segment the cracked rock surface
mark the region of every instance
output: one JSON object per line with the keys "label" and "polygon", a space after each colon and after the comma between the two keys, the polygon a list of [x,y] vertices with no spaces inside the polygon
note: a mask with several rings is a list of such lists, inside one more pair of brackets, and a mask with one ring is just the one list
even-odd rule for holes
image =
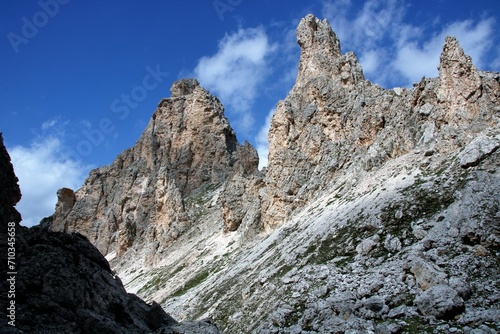
{"label": "cracked rock surface", "polygon": [[446,37],[440,59],[438,78],[424,78],[411,88],[386,89],[367,81],[354,52],[342,53],[340,42],[326,21],[308,14],[297,26],[297,41],[301,49],[297,81],[286,98],[278,102],[269,133],[269,163],[265,170],[257,171],[258,157],[249,143],[239,144],[218,100],[192,79],[183,79],[173,84],[170,98],[162,100],[137,144],[123,153],[110,165],[93,170],[82,188],[76,191],[74,205],[68,210],[67,201],[57,207],[50,229],[58,231],[77,231],[85,235],[106,256],[129,292],[160,304],[169,314],[180,320],[211,319],[226,333],[496,333],[500,328],[500,147],[500,73],[479,71],[454,37]]}

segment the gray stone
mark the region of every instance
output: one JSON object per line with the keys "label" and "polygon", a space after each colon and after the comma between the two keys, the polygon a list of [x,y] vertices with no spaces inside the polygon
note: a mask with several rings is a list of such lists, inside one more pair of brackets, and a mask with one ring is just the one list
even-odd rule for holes
{"label": "gray stone", "polygon": [[426,261],[419,257],[412,257],[410,270],[415,276],[416,282],[420,289],[425,290],[437,285],[440,285],[446,282],[446,274],[439,270],[439,268]]}
{"label": "gray stone", "polygon": [[430,104],[426,103],[419,109],[419,114],[425,116],[429,116],[433,110],[434,106]]}
{"label": "gray stone", "polygon": [[379,235],[375,235],[362,241],[356,248],[357,253],[360,255],[366,255],[372,251],[379,244],[380,240],[380,236]]}
{"label": "gray stone", "polygon": [[426,316],[433,316],[439,319],[452,319],[457,315],[462,313],[465,309],[464,303],[463,299],[459,296],[457,291],[446,285],[438,285],[432,287],[418,295],[415,299],[415,303],[421,313]]}
{"label": "gray stone", "polygon": [[405,327],[405,323],[401,322],[393,323],[395,322],[384,322],[378,325],[377,326],[377,333],[382,334],[394,334],[401,333],[402,331]]}
{"label": "gray stone", "polygon": [[464,300],[468,300],[471,296],[473,292],[471,287],[467,282],[465,279],[460,278],[456,277],[453,277],[449,279],[449,285],[458,292],[458,293]]}
{"label": "gray stone", "polygon": [[461,167],[466,168],[477,165],[482,160],[488,155],[497,150],[500,146],[500,135],[493,137],[481,135],[477,137],[469,144],[468,144],[460,154],[459,157]]}
{"label": "gray stone", "polygon": [[401,250],[402,249],[402,245],[400,239],[396,237],[391,237],[389,234],[386,238],[386,239],[384,242],[384,248],[388,250],[390,252],[396,252]]}

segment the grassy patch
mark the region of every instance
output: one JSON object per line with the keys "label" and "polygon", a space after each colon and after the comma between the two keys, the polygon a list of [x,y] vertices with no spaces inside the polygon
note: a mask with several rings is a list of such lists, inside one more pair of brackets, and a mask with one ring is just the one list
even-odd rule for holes
{"label": "grassy patch", "polygon": [[314,242],[310,245],[303,255],[303,257],[310,257],[309,262],[317,264],[324,264],[338,257],[344,257],[352,259],[356,253],[354,244],[364,233],[358,229],[355,223],[340,228],[335,235],[328,235],[325,239]]}
{"label": "grassy patch", "polygon": [[304,304],[300,303],[295,308],[290,314],[286,315],[284,320],[285,320],[284,326],[286,327],[290,327],[296,325],[302,317],[306,308]]}
{"label": "grassy patch", "polygon": [[[457,187],[450,187],[443,189],[438,180],[434,181],[425,181],[422,179],[417,179],[414,184],[402,190],[401,192],[403,199],[386,207],[381,210],[381,220],[385,227],[387,232],[394,236],[405,238],[411,237],[413,235],[405,233],[411,230],[411,223],[419,219],[427,219],[450,206],[454,201],[454,194]],[[397,217],[398,210],[401,214]],[[436,191],[438,189],[441,191]]]}
{"label": "grassy patch", "polygon": [[351,256],[345,256],[341,258],[336,262],[336,266],[340,268],[345,268],[350,264],[354,262],[354,255],[349,255]]}
{"label": "grassy patch", "polygon": [[138,290],[138,294],[142,294],[146,292],[147,291],[156,291],[159,289],[159,285],[164,281],[163,276],[161,272],[155,272],[152,277],[143,287]]}
{"label": "grassy patch", "polygon": [[276,278],[280,278],[284,276],[294,268],[296,266],[288,265],[284,265],[280,267],[280,269],[276,272],[275,273],[271,278],[272,279]]}
{"label": "grassy patch", "polygon": [[191,289],[197,286],[203,282],[209,275],[209,271],[202,271],[193,278],[187,282],[179,289],[172,294],[171,297],[177,297],[181,296]]}
{"label": "grassy patch", "polygon": [[171,272],[169,276],[172,277],[174,276],[183,270],[186,266],[186,264],[184,263],[178,266]]}
{"label": "grassy patch", "polygon": [[409,325],[404,328],[404,333],[433,333],[435,328],[427,323],[425,319],[417,318],[418,317],[414,317],[412,318],[408,318],[402,319]]}
{"label": "grassy patch", "polygon": [[211,201],[213,191],[214,191],[221,185],[219,184],[209,184],[205,186],[200,188],[192,193],[191,195],[186,198],[186,203],[191,206],[195,205],[204,206],[210,199]]}

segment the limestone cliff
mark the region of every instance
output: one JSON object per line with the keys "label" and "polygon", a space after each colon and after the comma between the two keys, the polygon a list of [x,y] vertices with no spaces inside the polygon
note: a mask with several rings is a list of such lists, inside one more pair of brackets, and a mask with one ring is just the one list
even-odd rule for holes
{"label": "limestone cliff", "polygon": [[379,166],[389,159],[400,156],[416,148],[433,152],[446,152],[465,145],[475,134],[497,123],[495,107],[498,103],[500,91],[497,74],[478,72],[455,38],[447,37],[440,60],[439,78],[423,79],[413,90],[403,89],[386,90],[365,80],[362,69],[353,52],[342,55],[339,41],[326,20],[322,21],[310,15],[300,21],[297,31],[297,40],[302,49],[297,80],[287,99],[279,102],[272,120],[269,135],[269,161],[266,177],[267,187],[263,202],[263,222],[272,229],[289,219],[294,209],[307,203],[316,190],[323,187],[340,172],[369,169]]}
{"label": "limestone cliff", "polygon": [[[247,143],[241,146],[223,113],[223,107],[217,98],[211,95],[193,79],[185,79],[174,83],[171,89],[171,97],[160,102],[144,132],[135,145],[118,156],[111,165],[93,170],[82,188],[73,195],[63,195],[69,190],[60,191],[58,204],[51,226],[52,230],[69,232],[78,231],[84,233],[104,255],[116,251],[120,256],[138,240],[136,247],[151,246],[151,256],[160,252],[192,223],[195,215],[196,197],[208,189],[219,187],[231,177],[237,175],[248,176],[257,174],[258,158],[256,151]],[[227,217],[229,230],[237,229],[241,218]],[[231,206],[227,200],[224,205]]]}
{"label": "limestone cliff", "polygon": [[269,165],[263,173],[257,171],[257,152],[247,143],[240,146],[224,115],[219,101],[191,79],[174,83],[171,97],[161,101],[145,131],[134,147],[122,153],[111,165],[94,170],[79,191],[61,190],[51,229],[82,232],[102,251],[120,274],[128,290],[159,304],[178,319],[212,318],[225,333],[314,333],[337,332],[368,333],[425,333],[434,332],[493,333],[500,328],[499,252],[500,248],[500,124],[500,73],[478,71],[453,36],[445,39],[437,78],[424,78],[412,88],[384,89],[366,80],[354,52],[341,53],[340,42],[326,21],[307,15],[297,27],[297,40],[301,50],[297,80],[285,100],[278,102],[269,133]]}

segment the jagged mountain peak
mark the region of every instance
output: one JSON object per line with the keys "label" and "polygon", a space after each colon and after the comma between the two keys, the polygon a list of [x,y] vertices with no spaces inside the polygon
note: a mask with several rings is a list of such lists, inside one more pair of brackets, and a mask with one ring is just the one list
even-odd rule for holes
{"label": "jagged mountain peak", "polygon": [[468,67],[473,66],[471,57],[465,54],[463,49],[460,44],[457,38],[453,36],[447,36],[444,43],[442,52],[440,57],[440,61],[443,66],[445,62],[453,61],[460,62],[464,64],[464,66],[466,62]]}
{"label": "jagged mountain peak", "polygon": [[[439,78],[425,78],[412,89],[384,89],[365,80],[361,66],[352,52],[341,55],[339,41],[326,22],[309,15],[301,21],[297,30],[298,42],[302,49],[298,76],[295,85],[285,100],[279,102],[272,119],[269,134],[269,158],[266,177],[267,185],[267,196],[263,197],[263,223],[271,229],[290,218],[293,208],[302,206],[310,200],[311,196],[345,170],[369,170],[416,148],[446,151],[462,146],[482,129],[499,121],[492,111],[499,92],[498,79],[477,70],[454,37],[446,38],[440,60]],[[488,92],[483,95],[483,87],[488,87]]]}
{"label": "jagged mountain peak", "polygon": [[352,84],[364,80],[362,69],[354,53],[350,52],[343,56],[341,52],[340,42],[338,38],[331,28],[327,20],[321,20],[310,14],[301,20],[296,31],[297,37],[297,42],[301,48],[298,76],[294,88],[303,86],[311,79],[320,76],[334,77],[345,85]]}
{"label": "jagged mountain peak", "polygon": [[200,86],[199,82],[196,79],[192,78],[188,78],[184,79],[181,79],[173,83],[170,89],[171,95],[171,97],[175,97],[192,94],[195,89],[196,88]]}
{"label": "jagged mountain peak", "polygon": [[[498,308],[490,312],[489,307],[498,306],[499,290],[488,282],[493,298],[487,300],[471,290],[482,285],[485,276],[498,276],[498,253],[500,238],[498,231],[500,126],[500,74],[477,70],[454,38],[447,38],[441,55],[439,78],[424,78],[412,88],[385,89],[366,80],[354,52],[341,53],[340,42],[326,21],[307,15],[300,23],[296,33],[301,52],[297,81],[285,100],[278,102],[269,132],[269,163],[264,173],[257,170],[258,157],[253,146],[239,144],[223,113],[222,105],[193,79],[180,80],[172,85],[172,97],[162,100],[141,138],[111,165],[92,172],[82,189],[75,192],[76,202],[66,216],[56,211],[52,228],[83,231],[108,257],[117,271],[121,273],[128,289],[152,300],[162,301],[162,305],[178,317],[213,317],[228,333],[255,332],[310,333],[330,331],[393,332],[410,331],[409,326],[397,320],[400,316],[425,331],[430,318],[448,325],[477,327],[498,316]],[[456,323],[449,319],[466,314]]]}
{"label": "jagged mountain peak", "polygon": [[341,51],[340,42],[336,35],[331,28],[327,20],[321,20],[312,14],[309,14],[300,21],[296,31],[298,44],[300,45],[304,53],[310,53],[322,51],[334,57],[341,57]]}
{"label": "jagged mountain peak", "polygon": [[438,99],[443,102],[452,104],[454,108],[465,107],[466,104],[474,103],[482,95],[481,90],[482,82],[478,71],[474,65],[470,56],[465,54],[463,49],[455,37],[447,36],[440,58],[439,70],[440,86],[438,93]]}
{"label": "jagged mountain peak", "polygon": [[161,100],[144,131],[134,146],[120,154],[111,165],[99,168],[91,172],[83,187],[75,193],[76,199],[68,210],[68,205],[57,205],[51,228],[58,231],[83,231],[104,254],[115,252],[121,255],[133,245],[140,248],[143,243],[152,244],[153,255],[179,235],[192,218],[192,203],[187,201],[205,188],[221,187],[233,174],[250,175],[258,172],[258,154],[250,144],[239,145],[235,133],[224,114],[224,109],[219,100],[205,89],[194,79],[183,79],[173,83],[171,90],[172,97]]}

